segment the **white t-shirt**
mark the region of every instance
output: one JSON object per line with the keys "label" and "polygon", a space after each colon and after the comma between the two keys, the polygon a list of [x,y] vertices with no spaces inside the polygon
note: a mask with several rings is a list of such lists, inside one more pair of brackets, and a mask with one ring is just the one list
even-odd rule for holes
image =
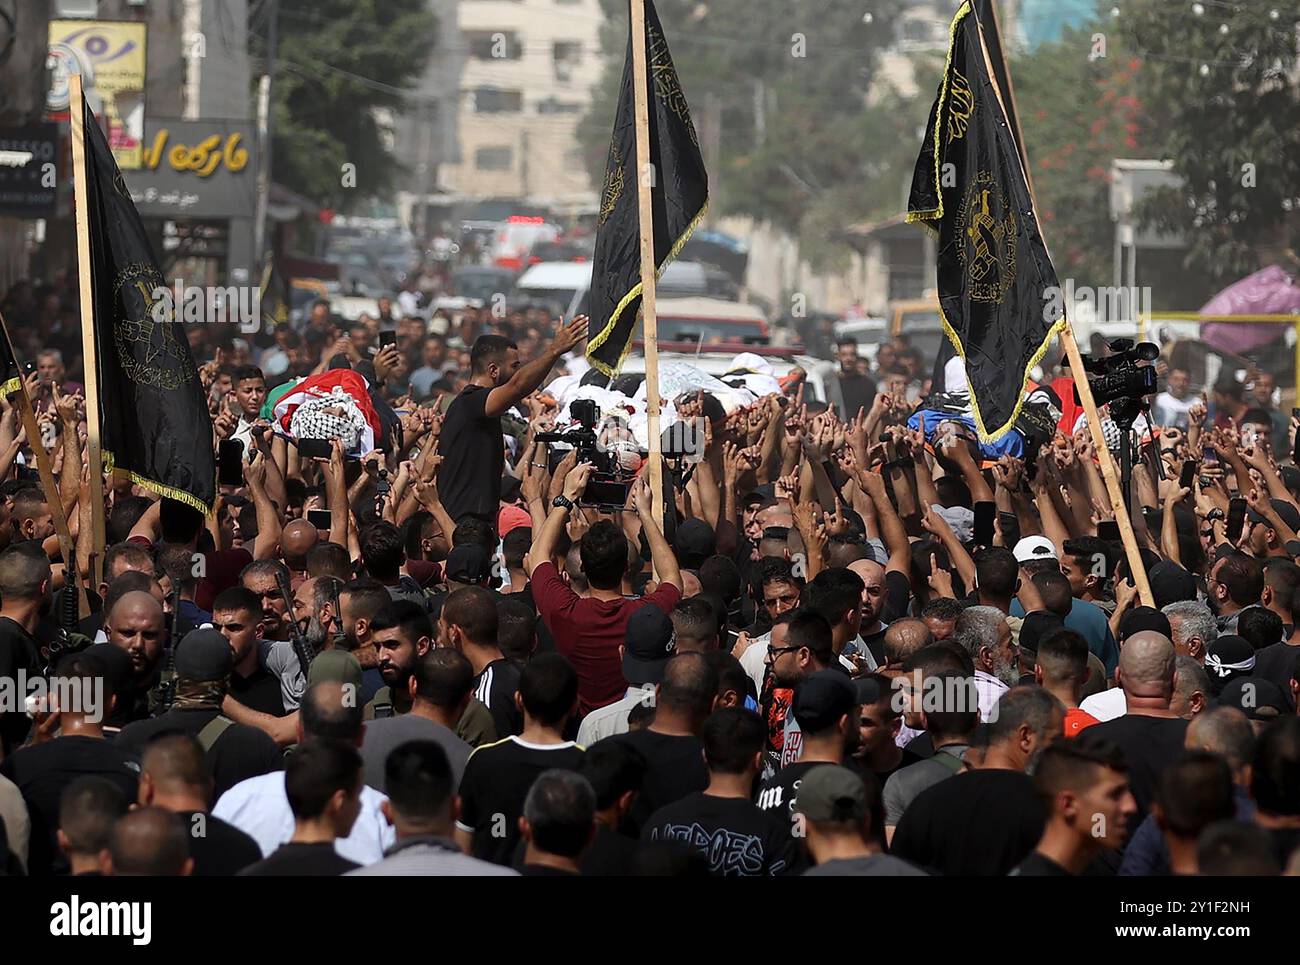
{"label": "white t-shirt", "polygon": [[761,636],[751,638],[752,642],[739,659],[742,667],[754,682],[756,694],[761,694],[765,669],[766,656],[770,648],[770,632]]}
{"label": "white t-shirt", "polygon": [[[285,788],[285,772],[279,771],[257,776],[243,781],[226,791],[215,804],[212,814],[242,830],[255,839],[265,858],[293,837],[295,823]],[[385,795],[366,784],[362,787],[360,811],[349,836],[335,841],[335,851],[344,858],[365,866],[380,861],[386,851],[396,840],[395,832],[380,809],[381,803],[387,799]]]}
{"label": "white t-shirt", "polygon": [[1100,722],[1108,721],[1123,716],[1127,713],[1127,706],[1126,697],[1121,687],[1115,687],[1091,696],[1081,702],[1080,709],[1096,718]]}

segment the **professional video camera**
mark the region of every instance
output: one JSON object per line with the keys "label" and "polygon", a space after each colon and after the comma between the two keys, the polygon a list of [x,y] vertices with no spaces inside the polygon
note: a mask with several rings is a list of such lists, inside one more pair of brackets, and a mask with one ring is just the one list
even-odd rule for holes
{"label": "professional video camera", "polygon": [[576,426],[562,432],[537,433],[536,441],[547,443],[563,443],[576,450],[578,463],[587,462],[592,465],[593,471],[581,501],[583,505],[624,507],[634,474],[625,470],[617,453],[603,446],[597,432],[600,416],[596,400],[581,399],[571,402],[570,413]]}
{"label": "professional video camera", "polygon": [[1134,343],[1131,339],[1121,338],[1107,343],[1112,354],[1104,357],[1082,357],[1090,387],[1097,405],[1109,404],[1112,418],[1123,431],[1128,432],[1145,405],[1143,398],[1156,392],[1157,378],[1155,366],[1138,364],[1155,361],[1159,357],[1160,349],[1155,343]]}

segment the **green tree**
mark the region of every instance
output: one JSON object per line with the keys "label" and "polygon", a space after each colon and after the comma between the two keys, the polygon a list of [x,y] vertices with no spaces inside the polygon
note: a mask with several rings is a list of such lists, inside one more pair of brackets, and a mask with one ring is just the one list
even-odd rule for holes
{"label": "green tree", "polygon": [[[325,206],[349,210],[374,197],[388,198],[402,165],[386,147],[377,110],[402,111],[407,93],[418,79],[436,39],[436,21],[422,0],[280,0],[277,60],[274,91],[273,175],[276,181]],[[266,3],[252,13],[250,33],[252,53],[266,62]]]}
{"label": "green tree", "polygon": [[1012,57],[1009,66],[1035,194],[1039,218],[1059,276],[1092,287],[1111,285],[1113,274],[1112,249],[1115,230],[1109,207],[1111,161],[1116,158],[1153,158],[1159,134],[1146,109],[1139,89],[1141,63],[1102,23],[1094,27],[1066,32],[1060,41],[1040,45],[1030,52]]}
{"label": "green tree", "polygon": [[[868,6],[825,0],[658,0],[656,6],[710,164],[711,206],[716,214],[743,214],[774,225],[799,238],[818,262],[831,259],[844,248],[827,243],[836,213],[839,227],[871,216],[874,157],[867,152],[876,135],[866,128],[866,96],[875,79],[879,52],[891,39],[900,0],[876,0]],[[606,19],[601,36],[607,63],[579,132],[594,182],[602,180],[616,97],[627,47],[627,0],[601,0]],[[902,186],[893,184],[891,205],[897,211]],[[709,156],[709,143],[717,144],[717,156]]]}
{"label": "green tree", "polygon": [[1138,79],[1150,114],[1157,119],[1158,154],[1170,159],[1183,186],[1152,193],[1138,211],[1149,225],[1182,235],[1188,242],[1185,267],[1224,284],[1259,268],[1261,248],[1295,245],[1297,239],[1287,223],[1300,195],[1300,90],[1296,85],[1298,12],[1295,3],[1172,3],[1161,0],[1128,0],[1119,6],[1118,31],[1142,61]]}

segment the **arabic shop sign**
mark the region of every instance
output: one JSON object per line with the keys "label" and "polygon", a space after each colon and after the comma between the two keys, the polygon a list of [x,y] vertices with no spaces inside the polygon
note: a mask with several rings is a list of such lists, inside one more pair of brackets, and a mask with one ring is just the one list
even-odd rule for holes
{"label": "arabic shop sign", "polygon": [[141,169],[123,173],[132,198],[142,214],[219,219],[252,217],[255,209],[256,167],[253,150],[255,134],[251,122],[216,120],[186,120],[159,118],[147,120]]}

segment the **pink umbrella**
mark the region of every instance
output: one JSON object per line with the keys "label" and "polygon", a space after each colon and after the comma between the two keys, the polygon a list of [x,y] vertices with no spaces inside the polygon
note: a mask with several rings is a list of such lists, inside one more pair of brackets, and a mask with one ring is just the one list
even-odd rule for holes
{"label": "pink umbrella", "polygon": [[[1270,266],[1240,280],[1215,295],[1199,312],[1204,315],[1300,314],[1300,285],[1279,266]],[[1277,323],[1207,323],[1202,326],[1202,340],[1216,349],[1240,355],[1274,341],[1282,333]]]}

